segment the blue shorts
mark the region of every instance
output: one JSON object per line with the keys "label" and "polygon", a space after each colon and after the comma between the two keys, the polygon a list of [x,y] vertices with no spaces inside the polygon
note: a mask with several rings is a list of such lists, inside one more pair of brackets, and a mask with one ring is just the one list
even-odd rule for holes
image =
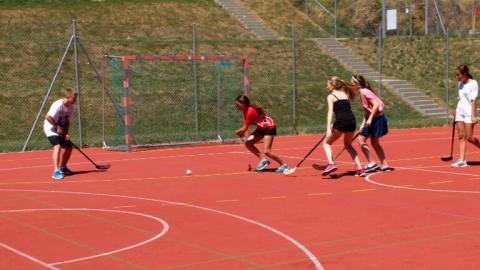
{"label": "blue shorts", "polygon": [[367,128],[363,128],[360,134],[365,137],[379,138],[387,134],[388,132],[388,126],[387,119],[382,113],[382,115],[374,117],[372,120],[372,125]]}

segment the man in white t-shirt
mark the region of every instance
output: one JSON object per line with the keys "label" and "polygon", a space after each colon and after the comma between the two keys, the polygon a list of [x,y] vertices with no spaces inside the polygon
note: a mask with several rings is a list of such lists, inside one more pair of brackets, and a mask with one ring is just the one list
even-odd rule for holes
{"label": "man in white t-shirt", "polygon": [[[45,134],[50,142],[53,146],[53,153],[52,157],[53,159],[54,171],[51,178],[58,180],[62,179],[66,176],[74,174],[66,166],[72,151],[72,146],[70,142],[69,127],[73,117],[74,104],[78,95],[71,88],[67,88],[64,92],[64,98],[58,100],[53,103],[45,117],[43,130]],[[64,148],[64,152],[60,163],[60,156],[61,148]]]}

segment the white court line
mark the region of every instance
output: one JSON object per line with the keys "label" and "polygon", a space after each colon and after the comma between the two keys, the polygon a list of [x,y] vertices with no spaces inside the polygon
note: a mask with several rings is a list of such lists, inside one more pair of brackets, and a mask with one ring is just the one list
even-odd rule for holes
{"label": "white court line", "polygon": [[427,168],[447,168],[447,166],[432,166],[412,167],[400,167],[396,166],[395,169],[410,170],[423,171],[427,172],[431,172],[445,174],[457,175],[468,176],[480,177],[480,174],[463,173],[459,172],[443,171],[434,170],[424,169]]}
{"label": "white court line", "polygon": [[101,193],[78,192],[66,191],[42,190],[33,190],[11,189],[0,189],[0,191],[9,192],[27,192],[50,193],[65,194],[76,195],[99,196],[118,198],[147,201],[154,202],[165,203],[173,205],[188,207],[218,214],[235,218],[254,225],[258,226],[267,230],[283,238],[295,246],[307,256],[317,270],[322,270],[324,269],[317,257],[309,250],[302,244],[293,238],[286,234],[274,228],[259,222],[234,214],[210,208],[195,205],[191,204],[174,202],[157,199],[143,197],[139,197],[124,195],[120,195]]}
{"label": "white court line", "polygon": [[[396,189],[401,189],[419,191],[437,192],[442,193],[453,193],[476,194],[480,194],[480,191],[475,191],[455,190],[441,190],[437,189],[419,188],[411,187],[403,185],[402,186],[385,184],[373,181],[371,178],[375,175],[382,174],[389,174],[393,172],[382,173],[384,172],[375,172],[377,173],[368,174],[364,179],[368,182],[375,185],[391,188]],[[436,173],[451,174],[458,175],[479,176],[475,174],[457,173],[453,172],[449,172],[430,170],[415,168],[401,167],[397,167],[399,168],[407,170],[412,170],[432,172]]]}
{"label": "white court line", "polygon": [[[155,156],[136,158],[130,158],[111,160],[103,160],[96,163],[107,162],[111,163],[114,162],[120,162],[139,161],[157,159],[167,159],[176,158],[191,157],[212,156],[216,155],[239,154],[243,154],[248,152],[231,151],[233,152],[204,153],[198,154],[185,154],[179,155],[159,156]],[[38,168],[52,167],[52,164],[44,165],[26,166],[6,168],[0,168],[0,172],[1,171],[20,170]],[[90,162],[76,162],[74,163],[70,162],[69,165],[73,165],[90,164]]]}
{"label": "white court line", "polygon": [[[166,159],[177,158],[190,157],[213,156],[217,155],[238,154],[251,154],[246,151],[230,151],[228,152],[207,153],[191,154],[172,155],[164,156],[155,156],[135,158],[130,158],[110,160],[101,160],[104,162],[110,162],[108,163],[117,162],[122,162],[137,161],[159,159]],[[434,140],[447,140],[442,137],[440,138],[417,139],[407,140],[393,140],[391,141],[387,140],[383,140],[382,143],[386,144],[390,143],[409,142],[431,141]],[[51,167],[51,164],[46,165],[26,166],[6,168],[0,168],[0,171],[21,170],[37,168],[44,168]],[[290,150],[310,149],[309,145],[304,147],[293,147],[277,148],[277,150]],[[73,163],[68,164],[74,165],[91,164],[88,162],[77,162]]]}
{"label": "white court line", "polygon": [[42,261],[23,252],[16,249],[5,244],[0,242],[0,247],[2,247],[14,253],[38,264],[46,268],[54,270],[60,270],[59,268],[49,265],[49,264]]}
{"label": "white court line", "polygon": [[[208,153],[192,154],[173,155],[165,156],[155,156],[135,158],[130,158],[111,160],[102,160],[102,162],[110,162],[108,163],[117,162],[140,161],[144,160],[161,159],[181,158],[186,157],[191,157],[212,156],[216,155],[239,154],[249,154],[249,152],[235,151],[231,151],[227,152]],[[447,140],[444,138],[429,138],[427,139],[423,139],[401,140],[391,140],[393,141],[385,140],[381,142],[385,144],[391,143],[408,142],[430,141],[435,140]],[[0,171],[20,170],[38,168],[42,168],[51,167],[51,164],[46,165],[26,166],[6,168],[0,168]],[[304,147],[295,147],[277,148],[277,150],[292,150],[307,149],[311,148],[306,146]],[[74,163],[68,163],[74,165],[89,164],[89,162],[78,162]]]}
{"label": "white court line", "polygon": [[70,263],[75,262],[92,259],[113,254],[121,252],[132,249],[137,247],[142,246],[155,240],[165,235],[169,231],[169,226],[167,222],[157,217],[141,213],[128,211],[117,210],[103,209],[81,208],[49,208],[45,209],[30,209],[8,210],[0,210],[0,213],[20,213],[27,212],[50,211],[87,211],[108,212],[135,215],[152,219],[162,224],[163,228],[161,232],[150,238],[146,240],[130,246],[108,252],[103,253],[99,254],[75,259],[63,261],[47,264],[51,266]]}

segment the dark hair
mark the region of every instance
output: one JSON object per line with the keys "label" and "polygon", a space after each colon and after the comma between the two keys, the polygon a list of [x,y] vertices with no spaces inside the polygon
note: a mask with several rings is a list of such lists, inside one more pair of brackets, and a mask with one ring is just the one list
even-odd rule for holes
{"label": "dark hair", "polygon": [[376,95],[377,95],[376,91],[372,88],[363,76],[357,73],[355,73],[352,77],[352,81],[353,81],[357,84],[362,88],[364,88],[368,89],[374,93]]}
{"label": "dark hair", "polygon": [[470,74],[469,69],[467,65],[462,64],[462,65],[457,66],[456,70],[460,72],[461,74],[466,75],[469,79],[473,79],[473,76]]}
{"label": "dark hair", "polygon": [[252,107],[260,114],[264,113],[265,112],[261,105],[257,102],[254,102],[252,105],[248,96],[244,94],[240,94],[235,100],[237,102],[246,106],[247,108],[251,106]]}

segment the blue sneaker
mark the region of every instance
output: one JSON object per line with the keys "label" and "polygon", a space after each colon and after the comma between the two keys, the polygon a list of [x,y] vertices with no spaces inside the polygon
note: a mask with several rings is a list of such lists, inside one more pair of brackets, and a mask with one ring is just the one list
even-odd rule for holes
{"label": "blue sneaker", "polygon": [[284,170],[288,169],[288,165],[287,164],[283,164],[274,171],[278,173],[283,173],[284,171]]}
{"label": "blue sneaker", "polygon": [[52,175],[51,177],[56,180],[60,180],[65,178],[64,177],[60,171],[61,170],[55,170]]}
{"label": "blue sneaker", "polygon": [[261,171],[270,164],[270,161],[266,159],[262,159],[259,163],[256,168],[256,171]]}
{"label": "blue sneaker", "polygon": [[59,171],[64,175],[66,176],[70,176],[74,174],[71,170],[66,167],[60,167]]}

